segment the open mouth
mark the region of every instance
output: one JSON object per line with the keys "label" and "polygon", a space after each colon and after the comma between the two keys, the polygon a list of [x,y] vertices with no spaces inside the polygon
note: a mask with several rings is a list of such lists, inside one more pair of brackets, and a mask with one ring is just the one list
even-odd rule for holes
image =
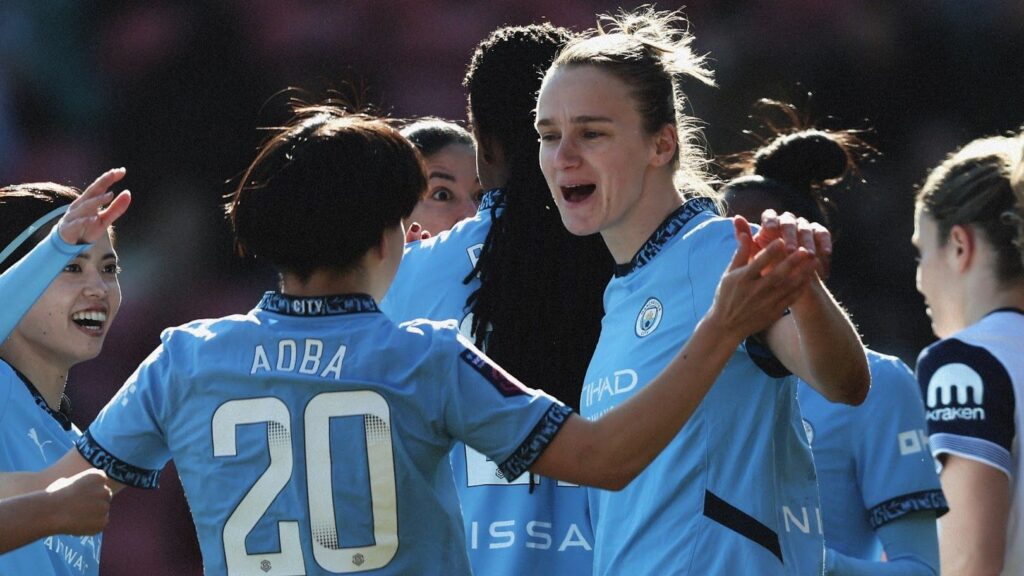
{"label": "open mouth", "polygon": [[576,203],[584,201],[593,194],[596,189],[596,185],[590,184],[580,184],[582,185],[562,186],[560,187],[562,194],[564,200],[569,203]]}
{"label": "open mouth", "polygon": [[103,311],[95,310],[83,311],[77,312],[72,315],[72,321],[77,325],[87,331],[92,332],[101,332],[107,320],[107,313]]}

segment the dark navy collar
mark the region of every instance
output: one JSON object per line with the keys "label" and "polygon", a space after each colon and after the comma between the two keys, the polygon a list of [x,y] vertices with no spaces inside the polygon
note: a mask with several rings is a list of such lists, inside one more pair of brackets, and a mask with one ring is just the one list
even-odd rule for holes
{"label": "dark navy collar", "polygon": [[38,390],[27,377],[13,366],[7,363],[24,384],[39,407],[53,418],[65,430],[71,430],[72,426],[71,417],[71,405],[68,397],[62,393],[58,411],[55,411],[51,408]]}
{"label": "dark navy collar", "polygon": [[698,197],[688,200],[665,219],[652,234],[629,262],[615,265],[614,277],[623,277],[638,269],[651,260],[663,249],[666,243],[680,232],[694,217],[703,212],[718,214],[718,206],[714,199],[709,197]]}
{"label": "dark navy collar", "polygon": [[344,294],[323,296],[303,297],[291,296],[274,291],[267,291],[257,306],[257,309],[284,315],[309,317],[328,316],[361,313],[371,313],[380,312],[373,298],[366,294]]}
{"label": "dark navy collar", "polygon": [[505,200],[505,190],[502,188],[494,188],[485,192],[482,197],[478,208],[478,212],[482,212],[490,209],[493,207],[503,205]]}
{"label": "dark navy collar", "polygon": [[997,313],[1004,312],[1008,312],[1015,313],[1020,315],[1024,315],[1024,310],[1014,307],[1004,307],[993,310],[984,316],[989,316]]}

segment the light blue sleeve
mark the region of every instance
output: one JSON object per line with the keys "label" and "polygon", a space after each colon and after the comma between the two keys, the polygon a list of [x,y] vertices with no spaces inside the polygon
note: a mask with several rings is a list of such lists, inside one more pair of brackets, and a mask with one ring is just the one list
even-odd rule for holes
{"label": "light blue sleeve", "polygon": [[886,552],[887,561],[874,561],[848,557],[830,548],[826,555],[826,576],[937,576],[939,572],[939,551],[935,517],[927,512],[917,512],[900,517],[876,530]]}
{"label": "light blue sleeve", "polygon": [[859,484],[872,527],[876,530],[903,515],[913,512],[931,510],[933,517],[948,510],[928,447],[923,403],[918,392],[915,378],[909,368],[899,359],[870,352],[869,361],[873,384],[867,401],[854,412],[858,421],[855,425],[857,442],[854,447]]}
{"label": "light blue sleeve", "polygon": [[173,381],[173,364],[165,332],[164,343],[151,353],[104,408],[77,443],[78,451],[95,467],[105,470],[108,476],[124,484],[142,488],[155,488],[160,471],[171,457],[163,429],[167,421],[166,415],[173,410],[168,399],[168,392]]}
{"label": "light blue sleeve", "polygon": [[510,482],[528,470],[554,438],[573,411],[546,394],[526,387],[487,357],[462,336],[456,334],[457,356],[453,388],[447,393],[445,421],[452,436],[491,458]]}
{"label": "light blue sleeve", "polygon": [[48,286],[73,257],[88,249],[89,245],[70,245],[62,240],[55,225],[49,235],[21,259],[0,275],[0,297],[5,303],[0,315],[0,342],[6,339],[35,302],[45,291]]}

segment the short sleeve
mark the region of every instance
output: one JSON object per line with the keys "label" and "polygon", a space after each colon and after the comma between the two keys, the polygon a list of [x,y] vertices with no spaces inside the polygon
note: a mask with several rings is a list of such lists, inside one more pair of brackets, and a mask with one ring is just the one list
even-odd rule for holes
{"label": "short sleeve", "polygon": [[925,404],[931,452],[936,458],[944,454],[951,454],[988,464],[1002,471],[1012,478],[1012,466],[1011,448],[1016,434],[1014,420],[1015,399],[1012,381],[1005,367],[986,349],[955,339],[947,339],[932,346],[923,352],[918,362],[917,373],[918,381]]}
{"label": "short sleeve", "polygon": [[167,392],[173,377],[171,356],[165,343],[152,352],[104,408],[77,444],[78,451],[95,467],[105,470],[108,476],[124,484],[141,488],[156,488],[160,471],[170,458],[163,427],[164,417],[169,408]]}
{"label": "short sleeve", "polygon": [[865,404],[850,412],[854,416],[849,437],[853,443],[859,484],[872,527],[876,529],[909,513],[930,510],[940,515],[948,510],[928,447],[924,411],[913,374],[903,362],[896,358],[870,354],[872,386]]}
{"label": "short sleeve", "polygon": [[446,422],[452,435],[495,461],[505,478],[511,481],[529,469],[554,438],[568,419],[572,410],[540,391],[527,388],[477,349],[461,335],[456,335],[456,357],[453,382],[454,389],[447,395]]}

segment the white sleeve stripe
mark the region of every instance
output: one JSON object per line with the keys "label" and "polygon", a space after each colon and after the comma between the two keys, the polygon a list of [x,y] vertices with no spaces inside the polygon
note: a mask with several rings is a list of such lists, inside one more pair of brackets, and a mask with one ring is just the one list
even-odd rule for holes
{"label": "white sleeve stripe", "polygon": [[986,464],[998,469],[1005,473],[1011,481],[1013,477],[1011,470],[1013,466],[1011,454],[1002,447],[992,442],[982,439],[945,433],[939,433],[928,436],[932,454],[936,458],[941,454],[950,454]]}

